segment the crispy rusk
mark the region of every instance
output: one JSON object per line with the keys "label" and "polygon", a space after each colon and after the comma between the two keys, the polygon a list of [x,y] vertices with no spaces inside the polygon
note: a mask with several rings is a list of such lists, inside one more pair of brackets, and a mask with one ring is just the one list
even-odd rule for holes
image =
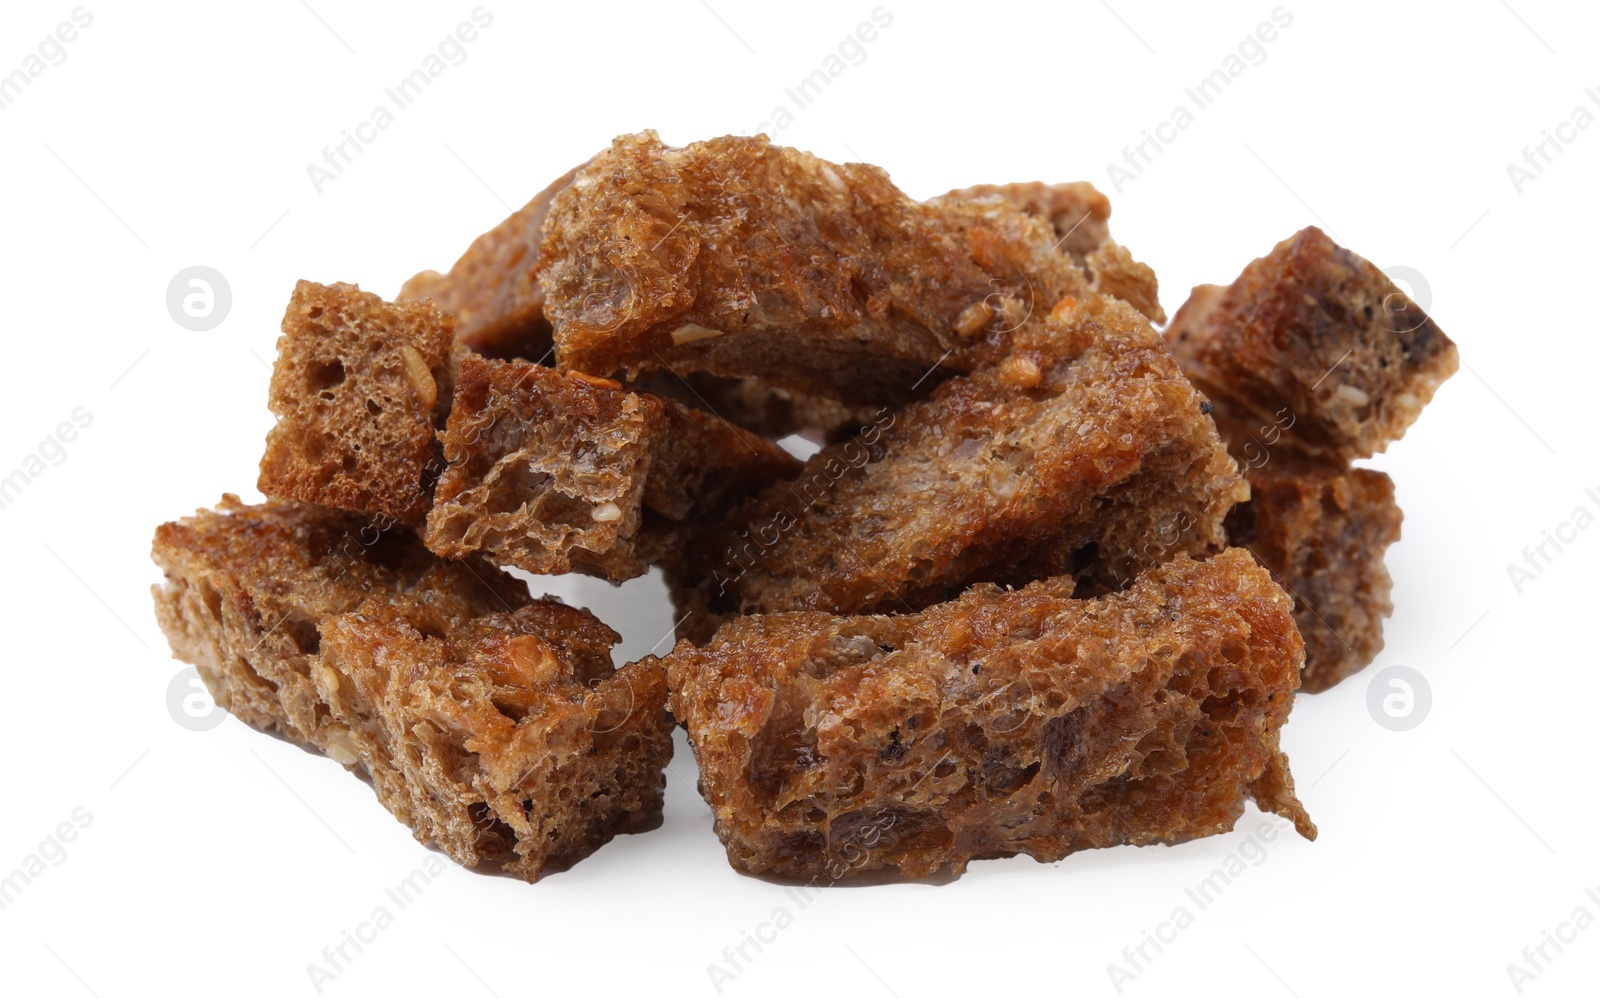
{"label": "crispy rusk", "polygon": [[922,203],[900,192],[881,169],[863,164],[833,164],[798,150],[771,145],[765,136],[720,138],[673,149],[646,132],[622,137],[580,169],[573,183],[555,197],[547,217],[540,269],[560,367],[600,375],[664,368],[732,377],[754,376],[791,391],[869,405],[906,401],[922,384],[981,365],[1031,313],[1047,311],[1061,296],[1087,292],[1086,278],[1068,255],[1056,251],[1054,229],[1000,198]]}
{"label": "crispy rusk", "polygon": [[1299,678],[1302,648],[1287,596],[1245,552],[1234,549],[1201,563],[1182,556],[1145,573],[1123,592],[1088,600],[1072,599],[1071,579],[1042,580],[1012,591],[985,585],[914,615],[846,616],[803,612],[744,617],[725,625],[704,648],[683,641],[666,659],[672,711],[687,727],[717,831],[738,871],[829,883],[884,867],[910,878],[964,870],[970,860],[1024,854],[1049,862],[1087,847],[1178,842],[1231,830],[1249,800],[1288,819],[1309,839],[1316,831],[1298,800],[1279,739]]}
{"label": "crispy rusk", "polygon": [[530,202],[474,241],[448,272],[422,271],[407,281],[397,297],[401,301],[429,300],[439,309],[454,316],[460,340],[474,351],[487,356],[549,361],[552,351],[551,328],[544,315],[544,296],[539,284],[538,263],[543,224],[554,196],[570,184],[578,168],[574,168],[537,194]]}
{"label": "crispy rusk", "polygon": [[449,407],[456,366],[464,352],[455,342],[452,319],[426,303],[389,303],[350,284],[323,285],[300,280],[285,313],[268,403],[278,420],[267,437],[258,486],[268,496],[312,502],[391,523],[421,524],[441,465],[435,433]]}
{"label": "crispy rusk", "polygon": [[1384,563],[1385,551],[1400,538],[1402,517],[1389,475],[1373,470],[1275,462],[1248,471],[1252,499],[1231,511],[1226,523],[1230,543],[1247,547],[1272,571],[1295,600],[1295,618],[1307,647],[1301,690],[1312,693],[1323,691],[1368,665],[1383,648],[1383,621],[1392,611],[1392,581]]}
{"label": "crispy rusk", "polygon": [[705,531],[668,569],[685,621],[682,633],[703,638],[728,615],[814,609],[840,613],[909,611],[946,599],[976,581],[1020,584],[1050,575],[1073,574],[1089,594],[1121,587],[1142,568],[1176,556],[1221,550],[1223,516],[1248,493],[1235,462],[1228,456],[1200,399],[1142,315],[1121,301],[1096,296],[1080,303],[1064,299],[1047,319],[1020,327],[1003,361],[941,384],[928,399],[890,412],[845,442],[829,446],[811,458],[797,479],[772,485]]}
{"label": "crispy rusk", "polygon": [[1279,243],[1270,254],[1251,262],[1230,287],[1198,286],[1164,333],[1185,372],[1214,405],[1217,424],[1238,454],[1247,444],[1290,451],[1314,459],[1339,462],[1371,456],[1399,439],[1459,363],[1457,348],[1426,313],[1373,264],[1334,243],[1320,230],[1312,226]]}
{"label": "crispy rusk", "polygon": [[588,613],[550,599],[531,601],[522,583],[479,560],[448,562],[429,554],[410,530],[378,531],[361,518],[286,500],[250,507],[227,495],[220,507],[158,528],[153,553],[166,578],[154,591],[157,617],[177,657],[193,664],[218,704],[249,725],[319,751],[371,781],[379,799],[421,842],[436,845],[466,867],[488,862],[529,881],[579,860],[616,835],[658,825],[671,739],[662,668],[642,662],[614,670],[608,652],[619,636]]}
{"label": "crispy rusk", "polygon": [[672,401],[626,390],[616,382],[575,373],[565,375],[528,361],[498,361],[472,356],[462,361],[454,406],[441,437],[448,466],[441,476],[425,534],[430,549],[453,559],[480,552],[497,562],[535,573],[587,572],[617,582],[645,573],[655,550],[671,545],[676,523],[714,519],[738,500],[775,481],[796,474],[801,464],[770,441]]}
{"label": "crispy rusk", "polygon": [[1386,548],[1399,538],[1401,517],[1392,482],[1383,473],[1352,468],[1349,462],[1382,451],[1403,435],[1438,388],[1459,366],[1458,349],[1427,315],[1380,270],[1311,226],[1280,243],[1267,255],[1250,263],[1231,286],[1197,286],[1164,335],[1183,369],[1214,405],[1218,429],[1250,480],[1252,500],[1232,513],[1227,524],[1230,542],[1249,545],[1297,599],[1296,616],[1307,646],[1303,691],[1321,692],[1366,666],[1381,651],[1383,621],[1391,611],[1391,579],[1382,562]]}

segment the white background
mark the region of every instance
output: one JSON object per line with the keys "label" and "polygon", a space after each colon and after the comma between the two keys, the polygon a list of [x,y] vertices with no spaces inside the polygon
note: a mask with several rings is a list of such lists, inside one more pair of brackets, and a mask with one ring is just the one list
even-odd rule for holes
{"label": "white background", "polygon": [[[0,874],[21,862],[80,806],[93,820],[0,915],[0,990],[9,995],[314,996],[307,969],[430,855],[341,767],[227,720],[207,732],[180,727],[166,705],[175,663],[151,615],[151,530],[231,490],[253,498],[277,324],[295,279],[348,280],[388,296],[416,269],[448,266],[474,236],[619,133],[653,126],[671,143],[754,129],[871,14],[875,0],[772,5],[666,0],[641,6],[487,4],[493,25],[335,181],[316,193],[305,166],[363,120],[476,4],[255,3],[88,4],[95,20],[1,116],[5,368],[0,475],[21,464],[80,405],[94,420],[0,516],[7,562]],[[1320,840],[1280,837],[1123,991],[1122,995],[1517,995],[1506,967],[1583,905],[1600,917],[1594,764],[1600,529],[1588,528],[1518,594],[1505,568],[1584,505],[1599,514],[1593,305],[1599,127],[1589,127],[1519,194],[1505,168],[1600,89],[1600,23],[1592,6],[1537,0],[1443,4],[1289,2],[1294,23],[1134,181],[1115,193],[1106,169],[1270,16],[1272,0],[1163,7],[1124,1],[935,8],[889,0],[893,23],[776,139],[833,159],[877,162],[918,198],[977,182],[1090,179],[1114,196],[1114,234],[1158,271],[1169,313],[1194,283],[1231,280],[1245,262],[1311,222],[1379,264],[1422,273],[1435,319],[1459,343],[1464,365],[1405,440],[1372,463],[1394,475],[1407,521],[1390,557],[1396,608],[1378,664],[1328,694],[1301,698],[1283,737]],[[726,866],[681,737],[661,830],[618,840],[572,870],[533,886],[450,867],[322,992],[327,995],[715,994],[707,968],[784,905],[795,918],[721,992],[741,996],[1116,995],[1108,971],[1263,820],[1252,809],[1233,834],[1176,848],[1113,849],[1043,866],[1025,858],[977,863],[955,884],[831,889],[809,907]],[[626,635],[625,656],[645,653],[672,623],[659,584],[558,579],[547,588],[588,605]],[[1371,676],[1395,663],[1418,668],[1432,683],[1432,712],[1410,732],[1380,728],[1365,706]],[[227,276],[232,312],[209,333],[181,329],[164,305],[171,277],[197,263]],[[19,67],[75,4],[8,2],[0,14],[0,74]],[[1600,977],[1600,927],[1588,927],[1522,993],[1593,996]]]}

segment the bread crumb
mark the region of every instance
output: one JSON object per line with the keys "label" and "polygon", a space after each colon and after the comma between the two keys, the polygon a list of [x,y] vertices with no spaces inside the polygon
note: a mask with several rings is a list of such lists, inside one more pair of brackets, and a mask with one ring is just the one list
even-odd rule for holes
{"label": "bread crumb", "polygon": [[722,335],[722,331],[708,328],[692,323],[686,323],[673,331],[671,335],[674,345],[680,345]]}

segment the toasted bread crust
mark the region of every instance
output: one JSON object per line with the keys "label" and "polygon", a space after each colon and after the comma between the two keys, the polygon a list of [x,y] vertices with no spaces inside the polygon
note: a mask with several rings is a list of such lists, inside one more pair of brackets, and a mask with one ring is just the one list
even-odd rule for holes
{"label": "toasted bread crust", "polygon": [[1231,286],[1197,286],[1164,335],[1184,370],[1213,403],[1219,430],[1251,482],[1252,500],[1229,515],[1229,541],[1249,546],[1279,577],[1297,601],[1296,614],[1307,648],[1303,691],[1323,691],[1369,664],[1383,648],[1382,622],[1391,612],[1391,579],[1383,563],[1384,551],[1399,538],[1401,517],[1392,482],[1383,473],[1351,468],[1350,461],[1382,451],[1399,439],[1459,363],[1457,348],[1427,315],[1378,269],[1311,226],[1278,244],[1271,253],[1250,263]]}
{"label": "toasted bread crust", "polygon": [[578,167],[561,176],[497,226],[477,237],[447,273],[424,271],[407,280],[396,299],[400,301],[429,301],[441,311],[453,315],[461,341],[475,352],[491,357],[548,360],[552,352],[551,328],[544,315],[544,295],[539,283],[538,259],[543,224],[554,196],[571,183]]}
{"label": "toasted bread crust", "polygon": [[1046,320],[1019,328],[1006,361],[942,383],[929,399],[890,413],[860,435],[815,454],[797,479],[767,488],[690,546],[690,557],[668,569],[686,622],[682,634],[703,637],[728,615],[810,609],[839,613],[919,610],[981,580],[1012,584],[1060,574],[1075,574],[1090,593],[1121,587],[1143,567],[1178,555],[1221,550],[1223,517],[1248,491],[1195,393],[1144,318],[1123,302],[1096,297],[1080,304],[1064,303]]}
{"label": "toasted bread crust", "polygon": [[1057,250],[1050,224],[1022,213],[1002,199],[924,204],[907,197],[877,168],[861,164],[831,164],[799,151],[769,144],[765,137],[724,137],[674,150],[649,132],[619,138],[586,166],[550,206],[540,266],[560,367],[602,375],[667,367],[733,377],[756,376],[782,388],[857,404],[904,402],[921,382],[975,367],[1031,310],[1045,311],[1062,296],[1088,290],[1081,270]]}
{"label": "toasted bread crust", "polygon": [[1216,406],[1215,420],[1228,440],[1243,442],[1271,434],[1274,439],[1263,443],[1315,460],[1340,462],[1371,456],[1399,439],[1459,363],[1457,348],[1438,326],[1378,268],[1310,227],[1279,243],[1271,253],[1250,263],[1232,285],[1197,287],[1165,332],[1166,340],[1188,375]]}
{"label": "toasted bread crust", "polygon": [[804,612],[746,617],[727,624],[703,649],[683,641],[666,659],[673,712],[687,725],[718,834],[738,870],[829,882],[885,867],[915,879],[946,869],[959,874],[970,860],[1023,853],[1048,862],[1085,848],[1180,841],[1230,830],[1249,799],[1290,819],[1307,838],[1316,832],[1298,801],[1278,740],[1299,676],[1302,648],[1286,595],[1246,553],[1232,549],[1202,564],[1183,556],[1145,573],[1125,591],[1092,600],[1072,600],[1070,579],[1045,580],[1010,592],[986,585],[915,615],[866,617]]}
{"label": "toasted bread crust", "polygon": [[1049,184],[1034,182],[997,185],[980,185],[952,191],[931,202],[972,201],[988,198],[1000,198],[1028,215],[1049,221],[1058,238],[1056,248],[1071,257],[1084,271],[1090,282],[1088,290],[1125,300],[1155,323],[1164,323],[1167,317],[1159,302],[1158,283],[1154,271],[1112,240],[1107,223],[1112,209],[1108,198],[1091,184],[1084,182]]}
{"label": "toasted bread crust", "polygon": [[1392,611],[1392,581],[1383,561],[1387,548],[1400,538],[1402,517],[1390,477],[1375,470],[1280,463],[1249,470],[1252,499],[1231,511],[1226,524],[1230,543],[1245,546],[1273,572],[1295,601],[1295,618],[1307,647],[1301,690],[1310,693],[1323,691],[1368,665],[1383,648],[1383,621]]}
{"label": "toasted bread crust", "polygon": [[616,834],[646,828],[658,821],[671,742],[662,669],[649,663],[612,671],[608,650],[619,636],[590,615],[552,600],[530,601],[525,586],[482,561],[446,562],[429,554],[410,531],[379,532],[360,518],[297,502],[274,501],[252,508],[227,495],[220,507],[157,529],[153,555],[167,577],[154,591],[157,616],[177,657],[194,664],[218,704],[249,724],[323,753],[371,780],[379,800],[423,842],[439,846],[464,866],[493,863],[528,881],[582,858]]}
{"label": "toasted bread crust", "polygon": [[441,478],[426,530],[427,545],[436,553],[455,558],[478,552],[534,573],[588,572],[617,582],[646,572],[653,550],[669,544],[670,523],[718,516],[733,502],[778,479],[797,473],[800,464],[772,443],[707,414],[591,376],[561,373],[526,361],[496,361],[471,356],[462,362],[454,406],[441,438],[449,464]]}
{"label": "toasted bread crust", "polygon": [[451,319],[425,303],[391,304],[350,284],[321,285],[300,280],[295,289],[283,321],[268,403],[277,420],[267,439],[258,486],[268,496],[305,501],[403,524],[420,524],[428,508],[433,482],[441,467],[434,433],[448,407],[459,354]]}
{"label": "toasted bread crust", "polygon": [[999,197],[1028,215],[1042,218],[1050,223],[1059,240],[1058,250],[1069,255],[1081,266],[1086,266],[1088,256],[1111,238],[1108,223],[1111,213],[1110,200],[1089,182],[1050,184],[1038,182],[976,185],[948,192],[937,199],[972,200]]}

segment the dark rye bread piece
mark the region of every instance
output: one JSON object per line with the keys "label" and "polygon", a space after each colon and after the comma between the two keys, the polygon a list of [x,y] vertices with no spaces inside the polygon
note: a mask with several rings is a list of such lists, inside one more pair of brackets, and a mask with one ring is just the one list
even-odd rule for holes
{"label": "dark rye bread piece", "polygon": [[380,532],[361,519],[307,504],[275,500],[252,508],[227,495],[219,508],[157,529],[153,555],[167,578],[153,589],[157,616],[176,657],[194,664],[217,703],[247,723],[324,753],[371,782],[380,801],[424,843],[436,845],[467,867],[489,862],[529,881],[578,860],[617,834],[648,829],[658,822],[671,743],[662,668],[650,663],[613,670],[608,652],[619,636],[587,613],[550,599],[530,601],[524,585],[482,561],[447,562],[429,554],[410,530]]}
{"label": "dark rye bread piece", "polygon": [[840,616],[809,612],[744,617],[725,625],[703,649],[682,641],[666,659],[672,711],[686,726],[701,772],[700,786],[732,865],[742,872],[828,882],[887,867],[908,878],[963,871],[970,860],[1026,854],[1046,863],[1085,848],[1179,842],[1230,830],[1249,801],[1289,819],[1307,839],[1317,832],[1297,799],[1279,739],[1299,676],[1302,648],[1286,595],[1244,551],[1231,549],[1202,564],[1183,556],[1147,572],[1123,592],[1091,600],[1073,600],[1070,579],[1044,580],[1011,592],[985,585],[913,616]]}
{"label": "dark rye bread piece", "polygon": [[426,541],[433,552],[457,559],[476,552],[534,573],[586,572],[617,582],[645,573],[653,551],[667,545],[674,524],[718,517],[735,501],[779,479],[797,474],[801,464],[769,441],[674,402],[626,390],[613,381],[575,373],[565,375],[526,361],[496,361],[470,356],[462,361],[454,405],[441,438],[447,461],[427,522]]}
{"label": "dark rye bread piece", "polygon": [[[457,338],[473,352],[489,357],[551,363],[554,355],[551,327],[544,315],[544,295],[538,281],[541,230],[553,196],[570,184],[578,168],[574,168],[545,188],[528,203],[491,230],[478,237],[448,272],[422,271],[407,281],[397,297],[397,301],[428,301],[455,318]],[[775,439],[802,430],[824,435],[856,421],[857,412],[828,397],[804,395],[772,386],[753,378],[721,378],[691,371],[683,377],[665,371],[648,373],[628,387],[670,397],[689,406],[711,412],[740,427]]]}
{"label": "dark rye bread piece", "polygon": [[1252,499],[1231,511],[1226,522],[1229,543],[1246,547],[1275,574],[1295,601],[1295,619],[1307,646],[1301,690],[1313,693],[1323,691],[1368,665],[1383,648],[1383,621],[1392,611],[1392,581],[1383,561],[1387,548],[1400,538],[1402,517],[1390,477],[1379,471],[1281,462],[1248,470]]}
{"label": "dark rye bread piece", "polygon": [[[407,280],[396,299],[401,302],[427,300],[454,318],[458,340],[472,351],[486,357],[552,363],[554,355],[550,324],[544,317],[544,294],[537,281],[541,229],[552,197],[572,182],[575,167],[490,231],[479,236],[448,272],[424,271]],[[773,439],[804,430],[822,435],[853,423],[857,412],[827,397],[805,395],[770,386],[753,378],[724,378],[692,372],[683,377],[664,371],[649,373],[628,387],[677,400],[688,406],[710,412],[736,425]]]}
{"label": "dark rye bread piece", "polygon": [[971,583],[986,581],[1016,585],[1054,575],[1075,574],[1087,594],[1121,587],[1142,568],[1181,554],[1221,550],[1225,512],[1249,493],[1196,394],[1143,316],[1122,301],[1096,296],[1082,303],[1063,300],[1048,318],[1019,327],[1006,360],[941,384],[928,399],[891,412],[864,431],[811,457],[797,479],[769,487],[705,530],[666,568],[684,621],[680,634],[702,639],[732,614],[821,609],[836,613],[911,611],[947,599]]}
{"label": "dark rye bread piece", "polygon": [[455,317],[459,339],[475,352],[491,357],[548,360],[552,352],[551,328],[544,315],[544,296],[538,281],[538,260],[542,226],[553,197],[573,181],[576,167],[559,178],[497,226],[476,238],[448,272],[424,271],[407,280],[397,297],[399,301],[430,300],[437,308]]}
{"label": "dark rye bread piece", "polygon": [[1387,547],[1399,538],[1401,518],[1392,483],[1383,473],[1350,468],[1350,460],[1376,454],[1401,437],[1459,362],[1457,348],[1420,309],[1371,263],[1336,245],[1314,226],[1291,237],[1248,266],[1231,286],[1197,286],[1164,335],[1185,371],[1214,403],[1218,429],[1250,479],[1252,499],[1229,515],[1229,541],[1248,545],[1279,577],[1297,601],[1296,616],[1307,646],[1303,691],[1323,691],[1369,664],[1382,648],[1382,621],[1392,612],[1390,577],[1382,562]]}
{"label": "dark rye bread piece", "polygon": [[321,646],[320,625],[329,618],[351,611],[367,600],[425,593],[457,618],[516,609],[529,603],[525,585],[480,560],[450,563],[428,554],[411,531],[378,529],[362,518],[300,502],[275,500],[249,507],[228,493],[217,508],[157,528],[153,557],[168,575],[165,584],[155,588],[157,616],[178,658],[194,664],[218,703],[246,723],[304,744],[326,744],[328,721],[311,682],[311,661]]}
{"label": "dark rye bread piece", "polygon": [[269,496],[306,501],[395,523],[419,525],[428,509],[430,493],[441,466],[435,432],[447,413],[459,355],[451,319],[425,303],[391,304],[350,284],[322,285],[298,281],[283,320],[268,402],[278,421],[268,435],[257,488]]}
{"label": "dark rye bread piece", "polygon": [[580,170],[574,182],[555,197],[546,220],[540,268],[560,368],[602,375],[659,368],[732,377],[753,376],[791,391],[870,406],[910,399],[918,384],[980,365],[1029,314],[1046,312],[1061,296],[1086,292],[1086,278],[1069,257],[1056,251],[1054,229],[1000,199],[925,204],[905,196],[876,166],[835,163],[770,143],[765,136],[720,138],[673,149],[646,132],[619,138]]}
{"label": "dark rye bread piece", "polygon": [[382,774],[378,793],[398,818],[467,867],[488,861],[527,881],[571,866],[619,834],[647,831],[659,826],[672,741],[663,670],[654,663],[614,668],[608,650],[620,637],[589,614],[549,599],[453,624],[439,621],[426,597],[402,601],[374,601],[324,624],[324,646],[314,678],[334,720],[348,724],[356,763],[366,772]]}
{"label": "dark rye bread piece", "polygon": [[979,185],[950,192],[929,202],[970,201],[987,198],[1000,198],[1026,214],[1049,221],[1058,238],[1056,248],[1076,261],[1090,280],[1089,290],[1125,300],[1157,324],[1166,322],[1166,315],[1159,302],[1157,278],[1152,268],[1138,261],[1112,239],[1107,224],[1112,209],[1108,198],[1088,182],[1049,184],[1030,182],[999,185]]}
{"label": "dark rye bread piece", "polygon": [[1278,244],[1270,254],[1251,262],[1230,287],[1198,286],[1164,333],[1183,369],[1215,406],[1214,416],[1225,437],[1241,446],[1249,439],[1319,460],[1341,462],[1373,455],[1399,439],[1459,363],[1456,346],[1421,309],[1372,263],[1337,245],[1316,227],[1309,227]]}

